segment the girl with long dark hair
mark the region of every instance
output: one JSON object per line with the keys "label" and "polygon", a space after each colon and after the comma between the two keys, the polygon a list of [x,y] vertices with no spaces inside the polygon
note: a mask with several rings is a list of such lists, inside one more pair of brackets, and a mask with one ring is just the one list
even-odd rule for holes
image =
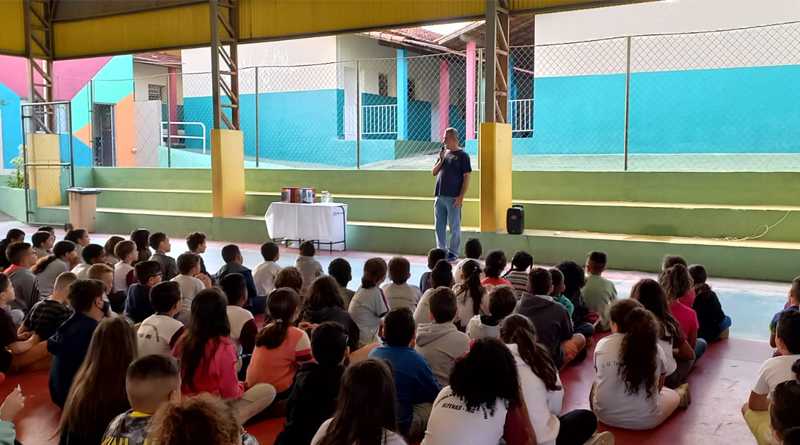
{"label": "girl with long dark hair", "polygon": [[308,297],[304,301],[299,320],[313,324],[320,324],[324,322],[331,321],[338,323],[344,328],[348,336],[348,344],[351,353],[358,349],[359,335],[359,328],[352,319],[350,313],[346,310],[338,284],[332,276],[321,276],[310,285]]}
{"label": "girl with long dark hair", "polygon": [[481,284],[488,287],[492,287],[502,285],[507,285],[512,286],[511,282],[501,277],[501,275],[505,269],[507,264],[507,259],[505,253],[501,250],[494,250],[489,253],[486,258],[484,271],[485,277],[481,282]]}
{"label": "girl with long dark hair", "polygon": [[388,302],[380,286],[385,280],[387,273],[387,264],[384,259],[376,257],[365,261],[361,285],[354,295],[348,309],[353,320],[359,328],[359,348],[378,341],[378,332],[380,328],[381,319],[390,309]]}
{"label": "girl with long dark hair", "polygon": [[698,338],[699,328],[699,321],[696,313],[691,307],[680,302],[683,297],[693,286],[692,280],[687,268],[682,264],[678,263],[662,271],[659,275],[659,282],[666,294],[669,304],[669,310],[673,317],[678,321],[689,344],[693,349],[695,356],[695,362],[700,359],[707,349],[707,343],[703,338]]}
{"label": "girl with long dark hair", "polygon": [[633,285],[630,298],[640,302],[643,306],[655,316],[659,323],[661,328],[659,339],[659,344],[664,352],[667,364],[665,386],[673,389],[682,384],[692,367],[694,360],[694,352],[688,343],[679,323],[670,313],[666,295],[658,282],[651,279],[644,279]]}
{"label": "girl with long dark hair", "polygon": [[646,430],[661,425],[679,406],[685,408],[691,401],[687,385],[681,387],[676,391],[663,386],[666,375],[666,360],[664,350],[657,344],[661,334],[661,328],[655,316],[634,299],[621,299],[613,302],[609,309],[612,334],[598,342],[594,355],[597,378],[590,400],[594,411],[600,421],[613,427],[635,430]]}
{"label": "girl with long dark hair", "polygon": [[305,331],[299,329],[294,326],[298,311],[300,299],[296,291],[289,288],[278,288],[271,293],[267,301],[269,318],[265,326],[256,336],[256,346],[253,352],[251,361],[247,371],[247,384],[251,386],[265,383],[274,387],[277,392],[276,400],[284,400],[290,395],[295,374],[301,364],[312,360],[309,338]]}
{"label": "girl with long dark hair", "polygon": [[457,284],[453,289],[457,297],[457,299],[461,328],[465,329],[470,320],[476,315],[487,315],[490,313],[486,289],[481,284],[481,276],[482,272],[479,262],[472,260],[467,260],[462,267],[462,276],[464,280],[462,284]]}
{"label": "girl with long dark hair", "polygon": [[13,228],[8,231],[5,238],[0,241],[0,271],[4,270],[11,266],[11,262],[7,258],[5,253],[7,248],[11,243],[18,242],[23,242],[25,239],[25,232],[19,229]]}
{"label": "girl with long dark hair", "polygon": [[134,263],[134,264],[139,262],[148,261],[152,254],[150,250],[149,242],[150,232],[145,229],[137,229],[131,232],[130,238],[136,245],[138,253],[138,259]]}
{"label": "girl with long dark hair", "polygon": [[188,396],[204,393],[210,393],[225,399],[233,399],[238,412],[238,419],[242,424],[266,408],[275,397],[275,389],[269,384],[243,385],[238,381],[236,368],[238,359],[237,350],[229,338],[230,327],[226,312],[227,298],[218,287],[201,291],[194,298],[191,305],[191,322],[182,337],[177,341],[173,350],[173,355],[181,360],[182,372],[182,394]]}
{"label": "girl with long dark hair", "polygon": [[70,241],[64,240],[56,243],[53,248],[53,253],[45,257],[40,258],[31,270],[36,276],[39,286],[40,292],[46,296],[53,293],[56,278],[62,273],[70,271],[73,263],[77,261],[76,245]]}

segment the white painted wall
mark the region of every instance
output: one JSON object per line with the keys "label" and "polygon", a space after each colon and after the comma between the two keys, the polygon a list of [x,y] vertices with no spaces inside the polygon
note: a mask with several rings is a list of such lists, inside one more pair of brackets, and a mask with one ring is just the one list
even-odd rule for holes
{"label": "white painted wall", "polygon": [[[543,15],[536,17],[536,45],[543,45],[646,34],[681,33],[708,31],[773,24],[800,20],[800,3],[796,0],[673,0],[666,1]],[[777,28],[693,35],[648,37],[635,39],[631,49],[632,71],[682,70],[794,64],[800,63],[800,46],[795,43],[800,35],[800,25]],[[541,76],[555,76],[620,73],[625,71],[626,49],[624,39],[610,41],[537,48],[537,74]]]}
{"label": "white painted wall", "polygon": [[[149,100],[148,93],[148,84],[167,86],[167,80],[168,68],[161,66],[142,63],[133,63],[134,89],[134,101],[145,101]],[[175,75],[178,101],[179,106],[183,104],[183,79],[179,69],[176,77]],[[168,91],[165,87],[164,95],[164,101],[166,102],[168,98]]]}

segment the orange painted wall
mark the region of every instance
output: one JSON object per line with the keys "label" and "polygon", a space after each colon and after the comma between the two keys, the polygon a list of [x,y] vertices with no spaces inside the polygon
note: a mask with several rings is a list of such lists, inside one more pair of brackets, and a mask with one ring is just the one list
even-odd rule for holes
{"label": "orange painted wall", "polygon": [[115,104],[116,132],[116,153],[117,157],[116,162],[118,167],[131,167],[136,165],[136,158],[132,150],[135,146],[134,104],[134,95],[131,94]]}
{"label": "orange painted wall", "polygon": [[92,129],[91,122],[83,127],[74,132],[74,136],[89,147],[92,147]]}

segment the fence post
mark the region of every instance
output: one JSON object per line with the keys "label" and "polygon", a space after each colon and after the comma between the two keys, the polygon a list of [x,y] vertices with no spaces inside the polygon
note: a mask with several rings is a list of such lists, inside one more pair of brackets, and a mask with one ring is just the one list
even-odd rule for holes
{"label": "fence post", "polygon": [[167,133],[167,154],[168,168],[171,168],[171,119],[170,112],[171,108],[170,95],[169,93],[170,89],[170,77],[168,73],[166,76],[167,104],[167,117],[166,121]]}
{"label": "fence post", "polygon": [[627,55],[626,53],[626,72],[625,95],[625,111],[624,134],[624,171],[628,171],[628,161],[629,151],[628,147],[629,141],[629,115],[630,95],[631,47],[631,35],[626,38]]}
{"label": "fence post", "polygon": [[356,60],[356,120],[356,134],[357,162],[357,169],[360,169],[360,146],[362,129],[361,114],[361,102],[360,79],[360,61]]}
{"label": "fence post", "polygon": [[255,143],[256,153],[255,164],[256,168],[259,168],[260,148],[260,141],[259,128],[260,124],[259,117],[259,74],[258,65],[255,68]]}

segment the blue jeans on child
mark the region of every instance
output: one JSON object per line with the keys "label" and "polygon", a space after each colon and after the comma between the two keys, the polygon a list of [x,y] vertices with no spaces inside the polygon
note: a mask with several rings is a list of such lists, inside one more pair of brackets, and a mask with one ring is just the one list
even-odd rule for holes
{"label": "blue jeans on child", "polygon": [[719,323],[718,328],[719,328],[719,332],[718,336],[727,329],[731,327],[732,323],[732,321],[730,317],[726,315],[723,320]]}
{"label": "blue jeans on child", "polygon": [[702,356],[706,352],[708,344],[705,340],[701,338],[697,338],[696,345],[694,348],[695,358],[694,363],[696,363]]}
{"label": "blue jeans on child", "polygon": [[[447,196],[437,196],[434,203],[435,225],[436,241],[437,247],[446,251],[448,260],[453,260],[457,259],[459,255],[461,235],[461,208],[454,208],[456,198]],[[450,229],[450,241],[448,247],[447,238],[447,228],[448,224]]]}

